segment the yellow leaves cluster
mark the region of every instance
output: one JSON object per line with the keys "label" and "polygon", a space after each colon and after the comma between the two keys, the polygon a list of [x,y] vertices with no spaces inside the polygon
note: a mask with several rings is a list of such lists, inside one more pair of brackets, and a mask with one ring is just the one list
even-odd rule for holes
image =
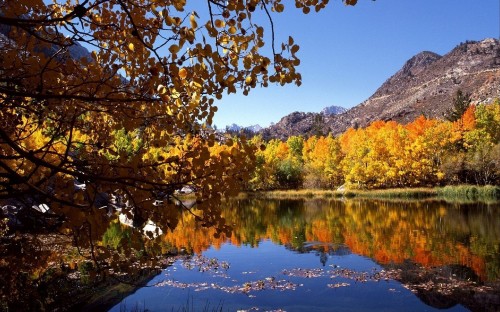
{"label": "yellow leaves cluster", "polygon": [[[290,38],[280,47],[264,48],[271,36],[259,23],[258,13],[267,19],[269,11],[284,12],[285,5],[279,0],[265,2],[254,0],[246,1],[228,0],[223,6],[209,1],[210,12],[184,12],[188,1],[134,0],[119,3],[106,0],[95,3],[55,0],[51,3],[40,1],[8,1],[1,7],[3,16],[31,23],[29,27],[12,27],[9,39],[2,47],[0,80],[12,84],[2,90],[0,115],[2,122],[1,168],[10,168],[13,172],[0,171],[7,181],[24,181],[11,187],[17,191],[38,190],[45,196],[50,191],[54,204],[53,210],[70,221],[63,226],[66,234],[88,222],[95,230],[90,240],[100,236],[110,220],[92,205],[98,193],[119,194],[134,204],[141,218],[164,222],[163,227],[176,225],[175,215],[154,215],[153,198],[159,194],[172,195],[175,190],[185,184],[197,186],[197,201],[207,223],[228,230],[216,209],[222,197],[236,193],[240,184],[247,180],[255,162],[254,147],[243,139],[227,138],[219,142],[209,128],[216,110],[215,100],[241,89],[245,95],[253,88],[271,83],[301,83],[301,76],[297,71],[299,46]],[[310,8],[321,9],[328,1],[298,1],[294,3],[305,12]],[[80,54],[78,60],[73,49],[78,41],[93,49],[88,55]],[[89,183],[85,190],[75,190],[74,181]],[[282,145],[278,154],[283,155],[289,152]],[[10,190],[0,189],[2,197]],[[36,29],[36,36],[29,32]]]}
{"label": "yellow leaves cluster", "polygon": [[[369,187],[400,187],[428,185],[434,185],[440,178],[440,158],[446,151],[444,147],[438,146],[443,142],[449,142],[450,132],[445,129],[437,129],[437,121],[421,117],[406,126],[399,125],[394,122],[375,122],[365,129],[352,130],[345,133],[341,139],[342,149],[346,155],[343,163],[343,170],[346,176],[346,182],[353,184],[359,184]],[[437,135],[439,131],[441,135]]]}
{"label": "yellow leaves cluster", "polygon": [[[351,128],[337,138],[331,137],[311,137],[306,140],[300,137],[290,137],[286,143],[275,139],[263,144],[260,138],[251,139],[254,146],[266,146],[257,152],[257,167],[251,181],[251,187],[256,189],[281,187],[277,180],[279,167],[286,162],[294,164],[300,168],[304,186],[308,188],[335,188],[345,183],[348,187],[377,188],[426,186],[434,186],[444,182],[456,179],[453,175],[459,162],[456,156],[465,151],[471,155],[458,157],[474,157],[469,162],[475,165],[474,169],[486,176],[483,181],[491,181],[499,171],[488,165],[498,160],[498,148],[500,140],[500,103],[495,103],[471,108],[455,123],[421,117],[405,125],[394,122],[375,121],[366,128],[355,129]],[[485,159],[482,163],[478,161],[478,154]],[[302,142],[303,146],[301,150],[297,148]],[[452,165],[455,169],[445,169]]]}

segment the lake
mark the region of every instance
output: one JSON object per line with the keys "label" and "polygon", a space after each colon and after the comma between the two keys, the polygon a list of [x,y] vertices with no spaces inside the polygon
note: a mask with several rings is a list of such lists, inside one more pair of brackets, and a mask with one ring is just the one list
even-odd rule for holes
{"label": "lake", "polygon": [[125,298],[109,311],[403,311],[500,311],[500,203],[447,203],[443,201],[397,201],[318,199],[284,200],[245,199],[227,202],[223,212],[226,222],[234,228],[231,236],[214,237],[215,230],[197,225],[192,215],[186,214],[175,230],[164,237],[164,243],[180,251],[181,255],[171,258],[172,264],[134,293]]}

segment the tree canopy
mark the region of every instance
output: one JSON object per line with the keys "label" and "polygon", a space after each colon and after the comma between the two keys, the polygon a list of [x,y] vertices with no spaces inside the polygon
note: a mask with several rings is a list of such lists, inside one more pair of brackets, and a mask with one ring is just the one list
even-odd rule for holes
{"label": "tree canopy", "polygon": [[[8,0],[0,2],[0,171],[0,200],[4,215],[15,214],[7,223],[2,221],[1,233],[6,235],[8,227],[29,226],[30,230],[55,231],[72,237],[77,246],[90,248],[89,257],[96,261],[111,258],[110,249],[96,243],[117,216],[116,208],[135,225],[143,226],[150,222],[154,225],[147,233],[150,238],[175,227],[179,219],[179,207],[191,211],[202,225],[215,227],[217,235],[230,230],[221,216],[219,205],[222,198],[235,194],[255,164],[254,148],[244,139],[220,138],[212,129],[212,119],[217,109],[215,101],[224,95],[240,91],[247,95],[254,87],[265,87],[272,83],[301,85],[301,75],[297,72],[299,47],[292,38],[275,38],[273,15],[284,11],[285,5],[279,0],[209,0],[205,1],[167,0],[51,0]],[[305,13],[322,10],[329,1],[295,0],[294,5]],[[186,186],[195,192],[194,204],[188,206],[177,200],[176,192]],[[350,6],[357,1],[343,1]],[[5,207],[16,207],[14,213]]]}
{"label": "tree canopy", "polygon": [[256,152],[257,164],[248,185],[249,189],[264,190],[297,188],[318,189],[355,188],[370,189],[438,186],[444,184],[456,184],[499,185],[500,178],[500,101],[496,100],[488,104],[471,104],[455,122],[428,118],[421,116],[407,124],[400,124],[394,121],[375,121],[365,128],[350,128],[337,137],[329,136],[312,136],[306,139],[301,136],[292,136],[285,142],[275,139],[263,143],[260,135],[251,139],[254,145],[265,145],[263,149]]}

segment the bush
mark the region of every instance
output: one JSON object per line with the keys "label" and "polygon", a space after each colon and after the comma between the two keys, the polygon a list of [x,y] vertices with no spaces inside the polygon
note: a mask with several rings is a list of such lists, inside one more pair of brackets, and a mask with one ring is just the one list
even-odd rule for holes
{"label": "bush", "polygon": [[479,200],[500,200],[500,186],[495,186],[489,185],[485,186],[467,185],[460,185],[458,186],[448,186],[438,189],[438,195],[450,199],[454,199]]}
{"label": "bush", "polygon": [[104,246],[107,246],[116,249],[121,245],[123,239],[130,241],[131,231],[129,228],[124,228],[119,222],[115,222],[110,224],[110,225],[104,234],[102,242]]}
{"label": "bush", "polygon": [[280,188],[291,189],[297,189],[302,187],[303,182],[302,173],[302,169],[301,165],[297,164],[291,160],[283,160],[278,166],[276,170],[276,179]]}

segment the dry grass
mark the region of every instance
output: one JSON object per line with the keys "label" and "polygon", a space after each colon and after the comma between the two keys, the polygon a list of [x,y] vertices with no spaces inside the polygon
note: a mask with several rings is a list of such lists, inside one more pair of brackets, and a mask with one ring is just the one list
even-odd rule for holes
{"label": "dry grass", "polygon": [[275,198],[279,199],[290,198],[322,198],[343,197],[343,192],[328,190],[303,189],[298,190],[282,190],[264,191],[258,192],[246,193],[246,195],[250,197],[269,198]]}
{"label": "dry grass", "polygon": [[302,189],[296,190],[280,190],[242,193],[238,198],[256,197],[260,198],[281,199],[306,198],[371,198],[394,199],[419,199],[436,198],[454,201],[467,199],[480,200],[500,200],[500,186],[467,186],[461,185],[459,186],[449,186],[442,188],[404,188],[388,189],[366,190],[342,190],[344,191],[330,190]]}

